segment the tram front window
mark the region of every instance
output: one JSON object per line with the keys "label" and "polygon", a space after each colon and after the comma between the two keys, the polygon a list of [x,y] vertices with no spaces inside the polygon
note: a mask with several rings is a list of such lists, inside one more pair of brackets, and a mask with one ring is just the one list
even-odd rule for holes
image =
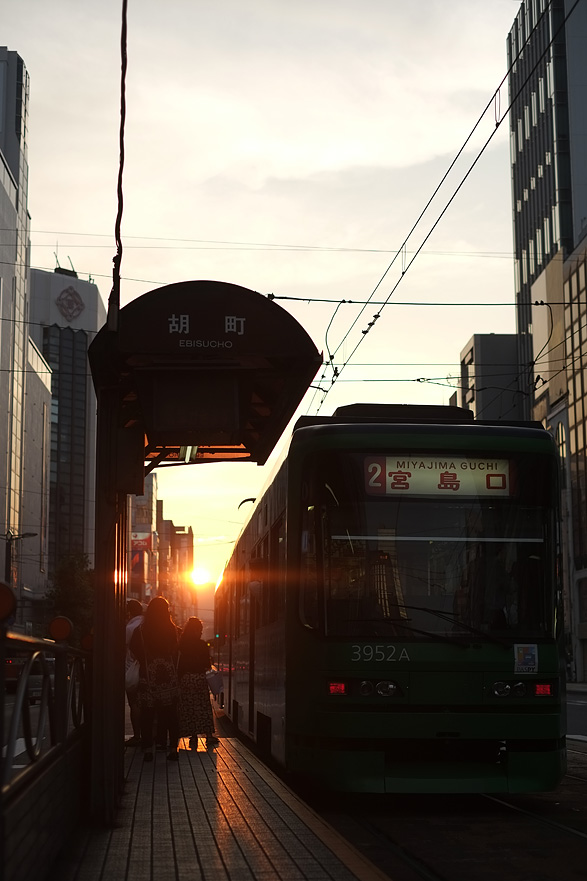
{"label": "tram front window", "polygon": [[385,503],[364,506],[364,530],[352,531],[344,525],[353,514],[340,508],[326,512],[323,520],[325,548],[323,575],[327,628],[330,634],[355,632],[363,627],[366,633],[383,627],[396,636],[425,638],[425,634],[409,634],[416,629],[428,632],[448,634],[482,632],[536,634],[544,631],[544,596],[545,544],[540,513],[511,508],[467,508],[421,502]]}
{"label": "tram front window", "polygon": [[464,498],[455,503],[451,498],[365,498],[351,479],[343,484],[324,481],[320,490],[320,505],[312,506],[314,539],[305,546],[315,548],[311,560],[305,559],[305,570],[314,569],[317,603],[323,607],[324,632],[330,636],[392,636],[397,639],[422,640],[455,636],[473,642],[487,635],[526,638],[552,635],[553,611],[547,600],[547,581],[552,578],[551,548],[547,533],[549,519],[544,506],[523,504],[523,500],[508,498]]}

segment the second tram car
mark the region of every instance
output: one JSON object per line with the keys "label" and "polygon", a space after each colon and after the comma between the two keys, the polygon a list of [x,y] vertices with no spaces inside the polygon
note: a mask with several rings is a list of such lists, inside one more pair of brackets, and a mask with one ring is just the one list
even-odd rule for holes
{"label": "second tram car", "polygon": [[285,771],[311,778],[316,785],[335,790],[374,792],[509,792],[546,791],[555,788],[565,772],[565,686],[558,560],[558,465],[553,439],[540,425],[474,422],[469,412],[451,407],[352,405],[324,418],[304,417],[296,424],[287,453],[256,506],[236,545],[216,594],[216,655],[224,676],[223,706],[232,723]]}

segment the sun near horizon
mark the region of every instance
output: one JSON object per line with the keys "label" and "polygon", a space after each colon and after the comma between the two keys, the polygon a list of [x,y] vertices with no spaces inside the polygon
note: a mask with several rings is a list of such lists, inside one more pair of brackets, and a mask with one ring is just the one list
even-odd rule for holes
{"label": "sun near horizon", "polygon": [[195,586],[201,586],[213,582],[214,579],[209,569],[203,566],[197,566],[191,573],[192,580]]}

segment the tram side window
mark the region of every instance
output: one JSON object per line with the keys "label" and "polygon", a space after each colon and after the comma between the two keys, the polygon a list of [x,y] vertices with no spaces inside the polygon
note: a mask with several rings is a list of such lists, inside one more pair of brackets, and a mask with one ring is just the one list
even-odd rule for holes
{"label": "tram side window", "polygon": [[249,604],[255,610],[250,619],[254,622],[255,629],[263,624],[263,593],[266,582],[266,562],[263,556],[263,551],[262,542],[258,542],[252,552],[247,579],[246,578],[249,597]]}
{"label": "tram side window", "polygon": [[228,599],[230,595],[231,586],[228,584],[223,584],[221,589],[217,590],[215,621],[215,631],[218,635],[218,639],[214,643],[215,648],[217,649],[224,645],[226,641],[226,636],[229,632],[228,627],[228,616],[229,606]]}
{"label": "tram side window", "polygon": [[253,557],[251,561],[251,592],[257,604],[257,609],[255,617],[255,627],[264,626],[274,619],[272,599],[275,589],[273,574],[270,570],[269,563],[269,538],[267,534],[257,545],[253,552]]}
{"label": "tram side window", "polygon": [[276,620],[280,617],[284,607],[285,589],[285,525],[284,518],[280,517],[278,521],[272,526],[270,537],[270,570],[267,617],[268,623]]}
{"label": "tram side window", "polygon": [[245,586],[246,582],[242,568],[237,574],[236,585],[236,602],[235,606],[236,612],[235,632],[236,636],[247,635],[249,627],[249,599],[248,592]]}
{"label": "tram side window", "polygon": [[303,623],[308,627],[315,629],[319,627],[318,612],[318,574],[316,528],[316,519],[317,513],[314,505],[306,505],[303,510],[302,519],[300,572],[300,610]]}

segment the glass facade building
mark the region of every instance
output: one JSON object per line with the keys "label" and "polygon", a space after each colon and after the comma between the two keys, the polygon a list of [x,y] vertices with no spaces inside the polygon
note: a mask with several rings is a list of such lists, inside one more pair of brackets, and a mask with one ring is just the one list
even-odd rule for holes
{"label": "glass facade building", "polygon": [[50,489],[48,561],[49,574],[67,556],[83,553],[87,555],[92,566],[94,561],[96,410],[96,400],[87,357],[88,348],[95,335],[105,322],[106,311],[97,287],[93,282],[79,279],[74,271],[59,268],[52,272],[31,269],[30,326],[31,336],[51,368],[50,465],[49,485]]}
{"label": "glass facade building", "polygon": [[565,0],[526,0],[520,7],[507,41],[510,111],[510,148],[518,346],[520,369],[520,389],[526,396],[525,416],[530,419],[534,385],[532,333],[532,284],[560,248],[572,249],[573,240],[570,171],[565,29]]}
{"label": "glass facade building", "polygon": [[[29,92],[29,78],[23,59],[15,52],[0,46],[0,222],[0,315],[2,319],[0,335],[0,365],[4,378],[0,394],[0,409],[8,418],[0,433],[3,452],[0,477],[1,532],[5,535],[19,535],[22,530],[21,511],[23,460],[23,433],[24,401],[27,355],[27,269],[29,258],[28,174],[27,139]],[[8,565],[8,580],[15,586],[19,577],[13,565]],[[2,550],[4,558],[15,543],[5,539]],[[16,566],[16,555],[10,555]]]}
{"label": "glass facade building", "polygon": [[561,465],[562,553],[565,594],[565,625],[568,636],[568,662],[572,678],[583,680],[587,674],[587,435],[585,422],[587,383],[587,301],[586,290],[587,196],[587,4],[566,0],[523,0],[507,40],[509,66],[511,174],[520,387],[526,406],[525,417],[541,420],[557,440]]}
{"label": "glass facade building", "polygon": [[88,406],[86,377],[88,337],[84,331],[76,331],[54,325],[43,328],[43,354],[52,369],[50,494],[49,549],[50,571],[62,556],[85,552],[85,501],[86,469],[95,467],[95,462],[87,462],[86,452],[87,410]]}

